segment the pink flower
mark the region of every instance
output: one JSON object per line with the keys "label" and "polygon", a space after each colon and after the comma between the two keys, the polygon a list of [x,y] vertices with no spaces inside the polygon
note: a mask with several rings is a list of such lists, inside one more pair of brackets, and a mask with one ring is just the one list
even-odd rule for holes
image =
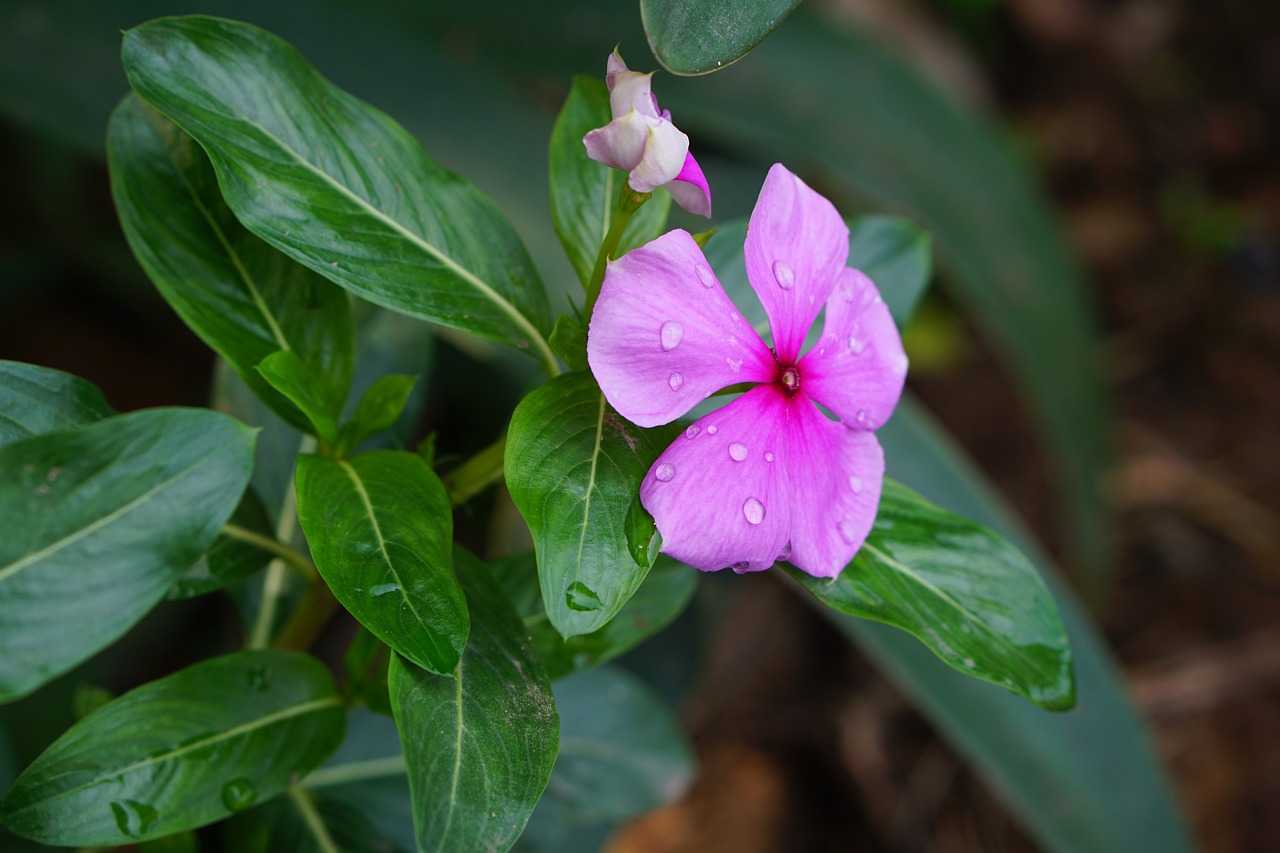
{"label": "pink flower", "polygon": [[[779,164],[771,168],[752,214],[745,244],[746,273],[768,316],[775,344],[771,351],[726,295],[694,240],[685,231],[673,231],[609,264],[589,328],[588,363],[610,404],[624,417],[645,428],[671,422],[716,391],[741,382],[759,383],[739,398],[694,423],[657,460],[642,481],[640,496],[662,536],[662,551],[705,572],[730,567],[739,572],[764,570],[781,558],[815,577],[834,577],[848,564],[864,541],[876,516],[884,470],[883,452],[873,432],[889,418],[902,391],[907,364],[898,331],[874,284],[862,273],[846,266],[849,232],[832,204]],[[800,356],[806,334],[825,304],[824,332],[812,349]],[[827,417],[818,403],[840,419]]]}
{"label": "pink flower", "polygon": [[669,111],[661,111],[651,91],[651,73],[645,74],[629,71],[616,49],[608,58],[606,78],[613,120],[607,126],[587,132],[583,141],[590,158],[606,165],[629,173],[628,181],[633,190],[644,194],[660,186],[666,187],[677,204],[690,212],[711,217],[711,203],[709,187],[700,167],[689,152],[689,138],[672,123]]}

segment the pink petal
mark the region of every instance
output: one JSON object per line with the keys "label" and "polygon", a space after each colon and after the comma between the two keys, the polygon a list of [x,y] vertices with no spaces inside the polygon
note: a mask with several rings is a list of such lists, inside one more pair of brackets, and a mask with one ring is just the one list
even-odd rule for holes
{"label": "pink petal", "polygon": [[750,220],[745,245],[745,260],[748,277],[768,315],[778,358],[784,364],[794,363],[809,329],[832,289],[848,255],[848,229],[831,203],[806,185],[780,164],[775,164],[769,172]]}
{"label": "pink petal", "polygon": [[649,125],[639,113],[632,111],[603,127],[589,131],[584,137],[583,141],[590,158],[607,166],[629,172],[641,163],[649,136]]}
{"label": "pink petal", "polygon": [[665,185],[675,202],[689,212],[710,218],[712,214],[711,199],[709,185],[702,171],[690,152],[680,172],[673,181]]}
{"label": "pink petal", "polygon": [[760,385],[731,403],[697,421],[660,456],[641,483],[640,499],[652,516],[662,537],[662,550],[679,561],[708,572],[732,566],[737,572],[765,570],[776,561],[787,543],[791,512],[784,459],[790,405],[777,385]]}
{"label": "pink petal", "polygon": [[615,49],[607,59],[605,80],[608,89],[611,93],[615,86],[616,80],[619,74],[627,73],[629,70],[622,58],[617,47]]}
{"label": "pink petal", "polygon": [[849,428],[824,416],[801,391],[791,399],[791,417],[788,422],[786,472],[789,489],[787,496],[791,506],[789,563],[814,577],[835,577],[852,559],[865,540],[876,517],[884,473],[883,452],[873,432]]}
{"label": "pink petal", "polygon": [[609,403],[625,418],[643,427],[665,424],[681,416],[712,393],[738,382],[771,382],[777,366],[768,349],[727,296],[689,233],[676,229],[610,263],[589,325],[588,362]]}
{"label": "pink petal", "polygon": [[[646,117],[656,119],[660,118],[656,100],[652,94],[651,87],[653,72],[645,73],[623,71],[613,73],[610,89],[610,102],[612,116],[616,119],[634,109]],[[607,84],[610,76],[606,75]]]}
{"label": "pink petal", "polygon": [[689,144],[688,137],[671,123],[660,119],[645,119],[648,123],[648,132],[641,161],[630,170],[628,182],[635,192],[645,193],[673,181],[681,171],[687,156]]}
{"label": "pink petal", "polygon": [[836,414],[849,428],[877,430],[891,415],[902,392],[908,363],[896,325],[875,286],[867,276],[858,270],[845,267],[827,304],[823,335],[798,365],[802,390]]}

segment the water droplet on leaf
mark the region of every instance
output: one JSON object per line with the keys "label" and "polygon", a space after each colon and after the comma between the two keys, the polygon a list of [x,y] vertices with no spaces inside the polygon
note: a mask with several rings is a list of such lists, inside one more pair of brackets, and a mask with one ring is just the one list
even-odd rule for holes
{"label": "water droplet on leaf", "polygon": [[572,610],[580,612],[589,612],[598,610],[602,607],[602,602],[597,594],[583,583],[576,581],[570,584],[565,593],[566,605]]}
{"label": "water droplet on leaf", "polygon": [[400,591],[402,587],[396,583],[385,583],[370,587],[370,593],[375,597],[380,597],[387,594]]}
{"label": "water droplet on leaf", "polygon": [[654,475],[656,479],[662,482],[668,482],[672,480],[676,474],[676,470],[674,466],[668,463],[662,463],[655,468]]}
{"label": "water droplet on leaf", "polygon": [[663,351],[670,351],[676,348],[683,338],[684,330],[680,323],[673,321],[668,321],[663,323],[660,329],[660,340]]}
{"label": "water droplet on leaf", "polygon": [[269,669],[264,665],[253,665],[247,672],[246,678],[248,685],[252,690],[260,692],[266,690],[269,685]]}
{"label": "water droplet on leaf", "polygon": [[224,805],[230,812],[239,812],[251,806],[254,802],[257,794],[255,785],[247,778],[238,778],[225,784],[221,791],[221,798]]}
{"label": "water droplet on leaf", "polygon": [[754,497],[750,497],[743,503],[743,513],[747,521],[755,526],[763,522],[765,514],[765,506],[760,500]]}
{"label": "water droplet on leaf", "polygon": [[782,261],[775,261],[772,267],[775,279],[780,287],[787,290],[791,289],[794,283],[794,271],[789,265]]}
{"label": "water droplet on leaf", "polygon": [[158,819],[158,814],[153,807],[133,800],[122,800],[109,803],[119,830],[125,836],[136,839],[142,838]]}
{"label": "water droplet on leaf", "polygon": [[676,391],[684,384],[684,378],[682,374],[678,372],[671,374],[668,384],[672,391]]}
{"label": "water droplet on leaf", "polygon": [[728,451],[731,458],[735,461],[739,462],[744,461],[748,454],[748,448],[743,444],[739,442],[734,442],[729,445]]}

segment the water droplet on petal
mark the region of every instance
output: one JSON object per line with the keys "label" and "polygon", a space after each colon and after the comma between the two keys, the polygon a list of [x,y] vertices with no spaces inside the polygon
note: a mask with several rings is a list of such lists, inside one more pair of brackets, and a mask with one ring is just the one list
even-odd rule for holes
{"label": "water droplet on petal", "polygon": [[246,778],[238,778],[225,784],[221,791],[221,798],[224,805],[230,812],[237,812],[242,811],[252,805],[256,798],[256,788],[253,782]]}
{"label": "water droplet on petal", "polygon": [[732,358],[734,357],[729,357],[725,360],[727,364],[734,373],[739,373],[742,363],[742,359]]}
{"label": "water droplet on petal", "polygon": [[765,506],[760,500],[754,497],[750,497],[743,503],[743,513],[747,521],[755,526],[763,522],[765,514]]}
{"label": "water droplet on petal", "polygon": [[672,480],[676,474],[676,470],[674,466],[668,463],[662,463],[655,468],[654,475],[657,480],[663,482],[668,482]]}
{"label": "water droplet on petal", "polygon": [[863,490],[864,486],[864,482],[862,478],[857,476],[850,476],[848,481],[851,489],[855,494],[860,494]]}
{"label": "water droplet on petal", "polygon": [[765,452],[764,457],[765,461],[771,463],[774,461],[775,457],[772,452]]}
{"label": "water droplet on petal", "polygon": [[696,274],[699,280],[704,287],[710,288],[714,286],[715,280],[714,276],[709,268],[700,265],[696,267]]}
{"label": "water droplet on petal", "polygon": [[689,426],[685,431],[685,435],[687,439],[691,440],[701,433],[701,429],[702,428],[695,424]]}
{"label": "water droplet on petal", "polygon": [[671,374],[668,384],[672,391],[677,391],[684,384],[684,378],[682,374],[677,372]]}
{"label": "water droplet on petal", "polygon": [[744,461],[748,454],[748,448],[743,444],[739,442],[734,442],[729,445],[728,451],[731,458],[735,461],[739,462]]}
{"label": "water droplet on petal", "polygon": [[780,287],[787,290],[791,289],[794,283],[794,271],[789,265],[782,261],[775,261],[772,267],[775,279]]}
{"label": "water droplet on petal", "polygon": [[707,430],[708,435],[715,435],[718,431],[718,427],[714,425],[709,425]]}
{"label": "water droplet on petal", "polygon": [[683,338],[684,330],[680,323],[673,321],[665,321],[660,328],[660,338],[663,351],[670,351],[676,348]]}
{"label": "water droplet on petal", "polygon": [[861,408],[857,410],[855,418],[858,423],[864,423],[867,418],[867,412],[865,408]]}
{"label": "water droplet on petal", "polygon": [[838,531],[842,539],[848,544],[854,544],[858,539],[858,529],[852,518],[846,517],[838,523]]}
{"label": "water droplet on petal", "polygon": [[737,561],[729,567],[737,574],[741,575],[748,571],[750,565],[748,561]]}
{"label": "water droplet on petal", "polygon": [[862,354],[865,346],[864,342],[855,335],[852,335],[848,341],[848,346],[854,355]]}

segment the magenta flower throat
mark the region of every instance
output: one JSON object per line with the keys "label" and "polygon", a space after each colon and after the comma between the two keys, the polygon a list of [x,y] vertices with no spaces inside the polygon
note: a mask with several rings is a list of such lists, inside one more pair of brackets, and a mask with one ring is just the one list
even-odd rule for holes
{"label": "magenta flower throat", "polygon": [[[768,317],[775,348],[769,348],[729,299],[694,240],[684,230],[671,232],[609,264],[589,328],[588,360],[609,403],[625,418],[643,427],[671,423],[718,390],[741,383],[758,383],[739,398],[695,422],[656,461],[641,483],[640,498],[661,532],[663,552],[701,570],[760,571],[783,559],[813,576],[834,578],[852,559],[870,531],[878,506],[884,470],[883,452],[873,432],[890,417],[903,389],[907,362],[896,326],[872,281],[847,265],[849,231],[832,204],[779,164],[771,168],[749,222],[744,254],[748,278]],[[806,335],[825,305],[824,333],[808,353],[800,353]]]}

